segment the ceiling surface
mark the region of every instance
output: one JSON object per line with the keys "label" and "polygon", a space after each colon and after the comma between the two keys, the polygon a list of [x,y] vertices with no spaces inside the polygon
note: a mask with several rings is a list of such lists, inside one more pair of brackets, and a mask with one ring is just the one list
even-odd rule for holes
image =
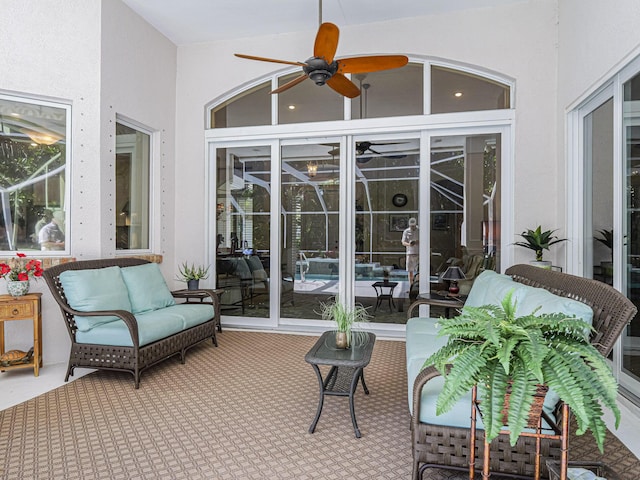
{"label": "ceiling surface", "polygon": [[[122,0],[126,4],[177,45],[182,45],[290,32],[315,31],[319,24],[319,0]],[[521,0],[322,0],[322,21],[331,22],[341,26],[364,24],[469,9],[488,8],[525,1]]]}

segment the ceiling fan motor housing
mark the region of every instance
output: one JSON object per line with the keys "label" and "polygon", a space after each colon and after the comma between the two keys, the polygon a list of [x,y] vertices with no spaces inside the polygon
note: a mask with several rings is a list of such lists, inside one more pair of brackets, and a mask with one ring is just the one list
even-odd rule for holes
{"label": "ceiling fan motor housing", "polygon": [[333,61],[330,65],[323,57],[311,57],[305,62],[306,64],[303,68],[303,70],[316,85],[321,86],[325,84],[338,70],[338,65],[337,61]]}

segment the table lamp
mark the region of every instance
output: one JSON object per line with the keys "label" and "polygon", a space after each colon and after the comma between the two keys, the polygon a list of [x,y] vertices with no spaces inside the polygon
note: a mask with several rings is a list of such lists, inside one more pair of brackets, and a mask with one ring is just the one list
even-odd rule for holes
{"label": "table lamp", "polygon": [[457,296],[459,293],[458,281],[466,278],[464,273],[460,267],[454,266],[449,266],[440,279],[451,282],[448,291],[450,296]]}

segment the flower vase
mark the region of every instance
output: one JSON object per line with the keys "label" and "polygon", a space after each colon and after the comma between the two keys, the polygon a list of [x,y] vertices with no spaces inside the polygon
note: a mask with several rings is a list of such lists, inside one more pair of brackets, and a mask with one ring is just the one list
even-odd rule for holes
{"label": "flower vase", "polygon": [[340,331],[336,331],[336,336],[335,340],[336,344],[336,348],[341,349],[347,349],[349,346],[349,332]]}
{"label": "flower vase", "polygon": [[28,293],[30,286],[29,280],[23,281],[17,281],[7,280],[7,290],[8,294],[15,298],[25,295]]}

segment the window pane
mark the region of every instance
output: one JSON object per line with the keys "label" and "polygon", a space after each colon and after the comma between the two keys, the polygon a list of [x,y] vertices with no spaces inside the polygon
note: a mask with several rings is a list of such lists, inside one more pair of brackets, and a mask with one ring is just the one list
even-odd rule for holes
{"label": "window pane", "polygon": [[385,117],[409,115],[423,115],[423,78],[424,66],[420,64],[409,64],[401,68],[363,74],[354,74],[351,79],[361,89],[361,95],[352,100],[352,119]]}
{"label": "window pane", "polygon": [[281,179],[282,185],[281,208],[282,221],[281,258],[285,270],[294,277],[295,304],[282,297],[281,318],[319,319],[319,302],[327,301],[337,294],[339,281],[339,183],[339,159],[327,153],[331,146],[318,144],[283,146],[281,152],[282,160]]}
{"label": "window pane", "polygon": [[585,225],[590,227],[584,232],[585,251],[591,254],[585,258],[585,274],[603,282],[613,284],[613,248],[612,240],[613,232],[613,201],[614,197],[613,188],[614,183],[613,178],[613,99],[610,99],[584,118],[584,130],[585,168],[591,168],[587,179],[591,178],[591,184],[586,186],[590,189],[585,193],[585,197],[590,203],[591,218],[585,218]]}
{"label": "window pane", "polygon": [[[65,250],[65,204],[66,130],[68,118],[68,107],[44,102],[40,103],[8,96],[0,96],[0,250]],[[45,224],[48,228],[43,231],[41,244],[39,234]]]}
{"label": "window pane", "polygon": [[[308,122],[336,120],[344,119],[344,98],[326,85],[322,86],[315,85],[309,78],[301,83],[283,92],[278,95],[278,124],[284,124]],[[299,77],[301,72],[279,77],[279,86],[283,85],[294,78]]]}
{"label": "window pane", "polygon": [[510,88],[506,85],[478,76],[469,73],[436,66],[431,67],[431,113],[442,113],[500,109],[510,109]]}
{"label": "window pane", "polygon": [[149,185],[150,177],[150,135],[123,124],[116,122],[116,219],[116,249],[124,250],[133,249],[149,249],[149,203],[150,189]]}
{"label": "window pane", "polygon": [[217,106],[211,111],[211,128],[220,128],[244,126],[257,125],[271,125],[271,97],[269,94],[271,82],[267,82],[236,95],[232,99]]}
{"label": "window pane", "polygon": [[431,155],[431,273],[430,286],[426,283],[430,279],[422,278],[421,291],[445,291],[449,286],[436,280],[450,266],[460,266],[467,278],[459,282],[460,294],[468,294],[477,275],[484,269],[495,269],[500,261],[500,135],[487,135],[433,137]]}
{"label": "window pane", "polygon": [[216,253],[216,265],[217,287],[225,290],[221,298],[222,313],[226,315],[269,318],[270,300],[270,203],[271,189],[270,185],[271,151],[269,146],[254,146],[252,147],[237,147],[217,150],[216,221],[217,246]]}
{"label": "window pane", "polygon": [[[355,259],[356,301],[367,307],[372,317],[371,321],[382,323],[406,323],[405,303],[413,276],[406,267],[407,251],[402,242],[403,232],[408,226],[409,218],[419,218],[419,197],[420,193],[419,174],[419,143],[417,139],[407,139],[388,141],[371,139],[356,142],[355,199]],[[412,262],[418,260],[418,255],[410,257],[410,268]],[[417,230],[412,239],[417,240]],[[415,253],[421,247],[417,243]]]}
{"label": "window pane", "polygon": [[[623,141],[624,151],[623,155],[626,189],[626,210],[625,229],[622,233],[625,240],[624,244],[622,264],[626,274],[624,293],[638,306],[640,303],[640,74],[632,78],[624,84],[623,121]],[[640,380],[640,365],[638,361],[637,347],[640,343],[640,316],[636,315],[626,329],[622,339],[623,353],[623,360],[622,371],[636,381]],[[617,258],[619,253],[614,252]]]}

